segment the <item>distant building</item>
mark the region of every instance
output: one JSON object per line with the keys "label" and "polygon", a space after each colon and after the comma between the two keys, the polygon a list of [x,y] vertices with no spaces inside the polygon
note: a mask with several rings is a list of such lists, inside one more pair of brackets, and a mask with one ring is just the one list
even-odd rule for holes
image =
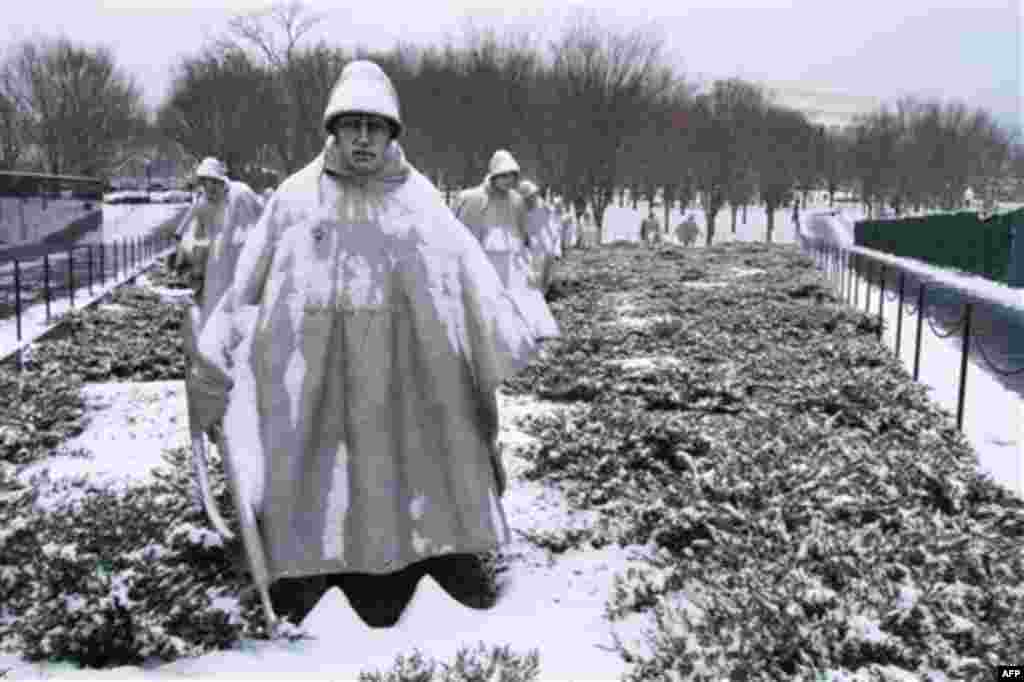
{"label": "distant building", "polygon": [[882,98],[870,96],[854,95],[810,88],[798,84],[776,83],[767,83],[763,86],[768,97],[774,103],[802,112],[812,124],[824,126],[831,132],[837,132],[854,124],[857,118],[878,111],[885,102]]}

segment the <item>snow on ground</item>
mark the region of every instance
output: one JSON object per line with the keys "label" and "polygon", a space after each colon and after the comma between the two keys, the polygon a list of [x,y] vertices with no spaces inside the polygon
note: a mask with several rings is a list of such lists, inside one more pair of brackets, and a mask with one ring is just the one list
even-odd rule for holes
{"label": "snow on ground", "polygon": [[[767,212],[762,208],[748,207],[746,223],[742,219],[742,210],[737,215],[737,234],[732,234],[731,213],[727,208],[716,215],[714,244],[742,241],[764,241],[767,227]],[[648,215],[647,202],[639,202],[635,210],[628,201],[626,207],[619,207],[617,203],[609,206],[606,210],[604,221],[606,242],[621,240],[638,241],[641,221]],[[700,230],[697,247],[705,245],[707,221],[704,211],[692,208],[684,212],[674,209],[670,212],[669,233],[662,238],[672,243],[677,243],[675,227],[685,220],[687,215],[692,215]],[[775,211],[773,241],[779,244],[796,243],[796,233],[792,220],[792,209],[779,209]],[[858,220],[863,216],[862,210],[855,208],[846,208],[843,214]],[[664,208],[655,208],[655,215],[664,228]],[[821,207],[809,206],[808,210]],[[801,211],[801,216],[805,215],[806,211]]]}
{"label": "snow on ground", "polygon": [[[1004,386],[978,361],[970,358],[968,365],[963,429],[966,437],[978,454],[980,469],[991,474],[999,482],[1024,498],[1024,397]],[[961,348],[959,334],[945,340],[935,334],[926,320],[922,327],[919,383],[927,387],[933,401],[956,414],[960,378]],[[908,373],[913,372],[917,316],[909,312],[905,303],[903,315],[900,356]],[[883,339],[887,347],[894,350],[899,301],[886,301],[883,305],[883,318],[886,323]],[[871,312],[877,316],[879,289],[871,287]]]}
{"label": "snow on ground", "polygon": [[135,205],[119,204],[110,205],[104,203],[102,228],[95,236],[95,242],[103,241],[107,243],[125,238],[142,236],[166,220],[176,216],[182,216],[189,206],[181,204],[139,204]]}
{"label": "snow on ground", "polygon": [[[968,364],[963,430],[965,437],[978,454],[980,470],[991,474],[995,480],[1024,498],[1024,392],[1011,390],[996,378],[982,361],[970,358]],[[926,320],[922,328],[919,383],[927,387],[933,401],[956,415],[960,380],[961,340],[957,334],[945,339],[936,335]],[[915,260],[884,255],[883,261],[927,278],[938,280],[971,296],[1000,302],[1008,308],[1024,313],[1024,292],[974,275],[934,266]],[[902,325],[900,356],[908,372],[913,373],[917,318],[905,304]],[[883,338],[887,348],[894,349],[899,302],[886,300],[883,305],[883,318],[886,324]],[[871,287],[871,315],[877,315],[879,287]],[[859,306],[863,311],[865,287],[858,276],[860,291]]]}
{"label": "snow on ground", "polygon": [[152,469],[165,465],[161,455],[164,450],[188,446],[189,436],[184,381],[164,381],[164,382],[87,384],[83,389],[87,426],[83,433],[65,443],[65,450],[85,450],[90,457],[59,455],[27,467],[19,475],[19,480],[27,484],[31,477],[47,468],[53,478],[87,474],[99,481],[111,481],[116,478],[146,482]]}
{"label": "snow on ground", "polygon": [[[527,540],[530,533],[591,525],[591,516],[570,511],[559,490],[520,477],[527,463],[517,452],[532,439],[516,425],[522,416],[573,408],[537,401],[528,397],[500,395],[502,442],[511,485],[503,500],[514,537],[505,549],[509,569],[500,574],[503,594],[495,608],[483,612],[467,608],[450,598],[429,576],[423,580],[399,623],[391,629],[371,629],[358,618],[339,589],[330,590],[302,624],[313,639],[295,643],[245,641],[237,648],[147,669],[127,667],[114,670],[86,671],[59,664],[29,664],[11,656],[0,656],[0,669],[12,668],[6,679],[38,679],[49,676],[101,679],[119,677],[210,676],[231,673],[251,677],[314,674],[354,679],[361,670],[390,668],[398,654],[410,654],[414,648],[439,660],[451,660],[459,647],[480,643],[509,646],[520,654],[539,648],[542,679],[613,680],[625,673],[627,664],[612,650],[612,625],[603,617],[614,574],[624,572],[632,557],[643,555],[644,547],[570,551],[556,558]],[[88,448],[96,457],[69,461],[57,456],[47,462],[53,478],[91,472],[104,479],[120,475],[142,481],[160,462],[161,449],[187,442],[186,416],[182,382],[160,382],[152,384],[106,384],[89,386],[91,422],[84,433],[68,445]],[[615,628],[622,640],[641,646],[641,630],[651,622],[635,616]]]}

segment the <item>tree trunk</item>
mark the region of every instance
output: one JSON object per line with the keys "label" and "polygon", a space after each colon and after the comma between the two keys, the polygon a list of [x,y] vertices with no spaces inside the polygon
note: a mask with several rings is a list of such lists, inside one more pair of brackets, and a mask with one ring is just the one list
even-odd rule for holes
{"label": "tree trunk", "polygon": [[737,215],[739,210],[739,206],[734,204],[730,204],[731,216],[731,228],[733,236],[737,233]]}
{"label": "tree trunk", "polygon": [[636,185],[632,185],[630,188],[630,196],[633,210],[636,210],[638,206],[638,193]]}
{"label": "tree trunk", "polygon": [[749,206],[745,202],[742,206],[742,223],[745,225],[747,221],[747,207]]}
{"label": "tree trunk", "polygon": [[776,206],[771,202],[766,202],[766,216],[767,220],[766,233],[766,243],[772,243],[773,239],[774,223]]}
{"label": "tree trunk", "polygon": [[619,190],[618,195],[619,200],[618,204],[621,209],[625,206],[625,187],[621,187]]}
{"label": "tree trunk", "polygon": [[671,202],[667,201],[666,200],[664,210],[665,219],[664,230],[665,234],[669,234],[669,230],[671,207]]}
{"label": "tree trunk", "polygon": [[705,206],[705,213],[707,225],[706,236],[706,246],[710,247],[713,242],[715,231],[715,221],[719,208],[717,207]]}

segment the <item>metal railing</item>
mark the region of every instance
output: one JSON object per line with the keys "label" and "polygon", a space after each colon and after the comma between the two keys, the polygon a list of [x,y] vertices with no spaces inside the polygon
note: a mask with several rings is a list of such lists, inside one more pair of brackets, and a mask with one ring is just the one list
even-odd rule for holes
{"label": "metal railing", "polygon": [[[920,378],[922,334],[925,319],[928,315],[928,290],[949,292],[950,286],[940,286],[938,281],[920,273],[916,273],[866,253],[860,247],[855,251],[824,242],[808,242],[805,246],[811,253],[843,301],[856,308],[860,307],[859,290],[864,287],[864,311],[870,314],[872,280],[878,292],[877,318],[878,322],[877,336],[882,341],[884,325],[884,301],[898,301],[894,354],[899,358],[901,350],[903,318],[908,278],[917,281],[916,308],[910,313],[916,315],[916,329],[913,368],[913,377],[916,382]],[[956,421],[958,430],[962,432],[968,373],[968,358],[972,350],[972,324],[978,305],[987,303],[962,291],[956,295],[963,300],[958,305],[963,309],[960,318],[951,329],[938,329],[930,318],[927,324],[939,338],[948,338],[960,333],[961,351]],[[974,348],[992,372],[1005,378],[1024,374],[1024,366],[1015,369],[995,366],[985,349],[982,339],[974,338]],[[899,275],[897,293],[886,295],[887,276],[890,270]]]}
{"label": "metal railing", "polygon": [[74,310],[76,290],[87,288],[91,297],[96,285],[102,287],[109,283],[115,285],[131,280],[177,244],[173,237],[154,232],[149,234],[105,243],[79,245],[45,252],[40,256],[30,258],[0,257],[0,321],[15,317],[17,343],[23,342],[23,323],[27,306],[45,304],[47,325],[52,321],[51,306],[63,294],[69,301],[70,308]]}

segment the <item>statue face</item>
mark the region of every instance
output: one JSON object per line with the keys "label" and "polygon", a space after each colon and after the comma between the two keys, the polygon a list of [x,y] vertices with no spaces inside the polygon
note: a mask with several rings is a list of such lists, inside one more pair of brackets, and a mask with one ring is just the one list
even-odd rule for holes
{"label": "statue face", "polygon": [[226,195],[226,183],[213,178],[201,177],[198,181],[208,201],[215,203],[222,202]]}
{"label": "statue face", "polygon": [[502,192],[507,192],[509,191],[518,184],[518,174],[511,172],[492,176],[492,184],[494,188]]}
{"label": "statue face", "polygon": [[343,161],[349,169],[360,175],[371,175],[379,171],[386,164],[385,153],[393,134],[391,123],[382,117],[371,115],[354,114],[338,116],[333,127],[334,133],[338,141]]}

